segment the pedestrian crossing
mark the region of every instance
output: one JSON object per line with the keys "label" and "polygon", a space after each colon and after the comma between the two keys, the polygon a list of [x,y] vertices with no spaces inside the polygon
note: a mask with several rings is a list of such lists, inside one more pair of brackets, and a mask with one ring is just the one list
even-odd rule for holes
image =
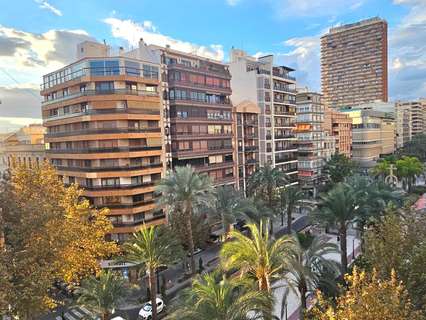
{"label": "pedestrian crossing", "polygon": [[82,307],[74,307],[68,310],[64,313],[64,317],[63,318],[60,316],[56,316],[56,320],[88,320],[97,319],[97,317],[91,312],[84,307],[80,306]]}

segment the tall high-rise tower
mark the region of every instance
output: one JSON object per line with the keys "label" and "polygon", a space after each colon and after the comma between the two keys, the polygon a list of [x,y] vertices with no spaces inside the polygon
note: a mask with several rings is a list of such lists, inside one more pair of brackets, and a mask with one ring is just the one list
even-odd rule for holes
{"label": "tall high-rise tower", "polygon": [[327,107],[335,108],[362,104],[379,100],[387,102],[388,98],[387,43],[387,22],[377,17],[330,29],[328,33],[321,38],[321,73],[323,100]]}

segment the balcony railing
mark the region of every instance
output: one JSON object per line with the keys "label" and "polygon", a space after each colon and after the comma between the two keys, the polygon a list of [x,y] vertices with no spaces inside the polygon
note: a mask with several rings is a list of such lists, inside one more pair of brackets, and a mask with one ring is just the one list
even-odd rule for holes
{"label": "balcony railing", "polygon": [[296,78],[287,74],[278,72],[277,70],[273,70],[273,76],[279,77],[285,79],[289,80],[296,81]]}
{"label": "balcony railing", "polygon": [[86,96],[109,95],[119,94],[122,95],[148,96],[159,96],[159,93],[155,91],[143,90],[121,89],[111,89],[107,90],[87,90],[80,92],[70,94],[63,96],[50,99],[42,102],[42,105],[47,105],[59,102]]}
{"label": "balcony railing", "polygon": [[184,86],[199,88],[206,88],[221,91],[231,92],[231,88],[229,87],[218,86],[216,85],[204,83],[198,83],[187,81],[171,79],[169,79],[169,86],[171,87],[175,85],[179,85]]}
{"label": "balcony railing", "polygon": [[163,164],[161,163],[154,163],[150,164],[133,165],[111,166],[93,166],[89,167],[75,166],[71,166],[53,165],[55,166],[57,170],[64,171],[71,171],[92,172],[115,171],[124,171],[144,169],[151,168],[162,168]]}
{"label": "balcony railing", "polygon": [[274,98],[274,102],[288,104],[296,104],[296,100],[287,99],[283,99],[275,97]]}
{"label": "balcony railing", "polygon": [[142,77],[146,79],[150,79],[159,80],[159,73],[155,71],[129,67],[123,67],[115,66],[113,67],[85,68],[82,68],[71,73],[60,77],[55,79],[55,82],[51,81],[40,85],[40,89],[43,90],[48,89],[60,84],[70,81],[79,79],[84,76],[101,77],[109,76],[124,75],[138,77]]}
{"label": "balcony railing", "polygon": [[143,224],[158,220],[166,218],[164,214],[158,214],[160,215],[155,215],[155,216],[149,219],[144,219],[146,218],[136,221],[129,222],[117,221],[112,221],[112,223],[114,227],[130,227],[143,225]]}
{"label": "balcony railing", "polygon": [[74,117],[83,115],[87,115],[110,114],[114,114],[118,113],[122,114],[124,113],[135,114],[158,115],[160,115],[160,110],[150,109],[146,109],[140,108],[142,109],[130,108],[115,108],[113,109],[90,109],[83,111],[65,114],[48,116],[47,120],[68,118],[70,117]]}
{"label": "balcony railing", "polygon": [[225,106],[230,105],[230,100],[218,101],[210,101],[198,99],[194,99],[190,97],[181,98],[175,97],[171,98],[170,97],[170,101],[175,102],[197,103],[201,104],[212,105],[223,105]]}
{"label": "balcony railing", "polygon": [[95,204],[95,207],[100,208],[104,208],[104,207],[112,209],[129,208],[137,207],[138,206],[151,204],[155,203],[156,200],[154,199],[149,199],[147,200],[143,200],[138,202],[128,203],[111,203],[99,204]]}
{"label": "balcony railing", "polygon": [[180,69],[197,72],[198,73],[204,73],[218,76],[226,79],[230,79],[232,77],[231,76],[228,70],[224,68],[223,70],[217,70],[210,68],[206,66],[195,67],[191,65],[187,65],[178,63],[171,63],[167,65],[169,69]]}
{"label": "balcony railing", "polygon": [[133,189],[143,187],[154,186],[155,183],[156,182],[153,181],[144,183],[124,184],[106,185],[96,185],[94,186],[80,185],[83,189],[90,190],[98,190],[125,189]]}
{"label": "balcony railing", "polygon": [[59,137],[79,135],[86,134],[99,134],[122,133],[144,133],[161,132],[161,128],[141,128],[121,127],[117,127],[115,128],[93,128],[61,132],[51,132],[44,135],[48,138],[53,137]]}
{"label": "balcony railing", "polygon": [[122,152],[143,151],[160,150],[163,148],[160,146],[145,146],[139,147],[141,146],[133,147],[104,147],[92,148],[75,148],[53,149],[49,149],[45,151],[48,153],[54,153],[52,154],[59,153],[71,153],[69,154],[78,153],[97,153],[118,152]]}

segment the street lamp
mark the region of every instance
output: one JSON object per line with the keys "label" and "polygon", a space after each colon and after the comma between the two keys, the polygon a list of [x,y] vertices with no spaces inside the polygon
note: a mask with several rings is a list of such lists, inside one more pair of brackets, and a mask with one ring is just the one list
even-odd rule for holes
{"label": "street lamp", "polygon": [[353,246],[352,255],[352,259],[355,260],[355,238],[353,238],[352,242]]}

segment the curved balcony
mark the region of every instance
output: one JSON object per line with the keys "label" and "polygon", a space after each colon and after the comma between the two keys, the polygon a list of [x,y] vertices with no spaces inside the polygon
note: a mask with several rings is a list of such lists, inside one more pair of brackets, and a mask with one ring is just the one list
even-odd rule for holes
{"label": "curved balcony", "polygon": [[91,128],[87,129],[77,130],[62,132],[53,132],[45,134],[45,138],[60,137],[71,136],[87,134],[96,134],[127,133],[149,133],[156,132],[160,133],[162,128],[139,128],[119,127],[114,128]]}
{"label": "curved balcony", "polygon": [[163,164],[161,163],[155,163],[151,164],[141,165],[136,165],[112,166],[106,167],[108,166],[88,167],[82,167],[60,166],[55,166],[56,169],[62,171],[70,171],[91,172],[95,172],[116,171],[126,171],[143,169],[154,168],[162,168]]}
{"label": "curved balcony", "polygon": [[128,152],[137,151],[162,150],[161,146],[145,146],[141,147],[109,147],[105,148],[101,147],[97,148],[69,149],[50,149],[45,151],[48,153],[54,153],[52,154],[59,153],[69,154],[78,153],[97,153],[120,152]]}
{"label": "curved balcony", "polygon": [[108,90],[87,90],[80,92],[75,93],[64,96],[58,97],[54,99],[47,100],[42,102],[42,106],[45,106],[51,104],[68,100],[86,96],[108,95],[112,95],[116,94],[123,95],[147,96],[159,96],[160,93],[147,90],[142,90],[120,89],[112,89]]}

